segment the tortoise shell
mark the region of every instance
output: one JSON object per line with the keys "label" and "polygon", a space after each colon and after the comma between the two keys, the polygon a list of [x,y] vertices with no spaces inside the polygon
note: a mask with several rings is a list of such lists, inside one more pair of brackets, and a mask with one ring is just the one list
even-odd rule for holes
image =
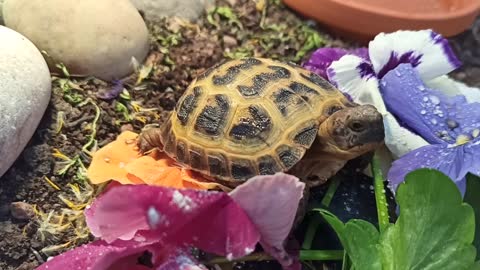
{"label": "tortoise shell", "polygon": [[244,181],[256,175],[272,174],[292,168],[302,157],[315,140],[320,123],[336,111],[352,105],[341,92],[321,77],[296,65],[263,58],[248,58],[239,60],[231,60],[212,67],[193,81],[178,102],[168,121],[163,127],[160,136],[166,153],[187,167],[219,180],[234,181]]}

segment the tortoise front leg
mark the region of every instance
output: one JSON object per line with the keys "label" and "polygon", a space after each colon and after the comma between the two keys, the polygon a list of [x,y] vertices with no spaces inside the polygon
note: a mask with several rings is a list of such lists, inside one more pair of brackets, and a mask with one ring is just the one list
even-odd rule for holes
{"label": "tortoise front leg", "polygon": [[143,130],[140,134],[137,140],[137,146],[138,146],[141,153],[144,154],[156,149],[163,151],[163,144],[161,138],[161,128],[148,128],[150,129]]}

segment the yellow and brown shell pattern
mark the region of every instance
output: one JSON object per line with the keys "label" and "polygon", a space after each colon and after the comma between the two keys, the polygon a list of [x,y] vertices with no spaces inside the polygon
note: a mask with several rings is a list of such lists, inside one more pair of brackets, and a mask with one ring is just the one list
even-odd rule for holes
{"label": "yellow and brown shell pattern", "polygon": [[227,181],[244,181],[256,175],[272,174],[289,169],[299,161],[316,138],[319,124],[330,115],[346,106],[349,102],[342,93],[321,77],[296,65],[263,58],[249,58],[238,60],[231,60],[212,67],[193,81],[180,99],[160,135],[166,153],[180,163],[205,175]]}

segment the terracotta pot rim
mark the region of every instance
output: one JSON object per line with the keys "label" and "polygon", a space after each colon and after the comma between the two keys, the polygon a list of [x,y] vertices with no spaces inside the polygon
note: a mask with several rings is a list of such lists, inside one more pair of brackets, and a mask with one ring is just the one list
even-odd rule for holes
{"label": "terracotta pot rim", "polygon": [[376,6],[375,7],[367,6],[361,3],[342,0],[326,0],[332,2],[338,5],[343,6],[354,9],[366,13],[403,19],[414,19],[418,21],[446,20],[467,16],[476,12],[480,12],[480,1],[471,0],[468,5],[464,6],[460,9],[456,11],[452,12],[432,13],[407,13],[399,11],[395,11]]}

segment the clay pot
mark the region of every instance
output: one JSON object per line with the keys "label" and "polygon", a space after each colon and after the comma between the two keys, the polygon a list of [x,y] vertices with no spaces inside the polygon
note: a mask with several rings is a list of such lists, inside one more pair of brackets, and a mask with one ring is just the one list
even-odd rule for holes
{"label": "clay pot", "polygon": [[334,33],[363,42],[367,42],[380,32],[393,32],[399,30],[411,30],[432,29],[446,37],[458,34],[470,27],[480,10],[480,0],[475,0],[283,0],[286,5],[303,15],[318,21],[331,29]]}

